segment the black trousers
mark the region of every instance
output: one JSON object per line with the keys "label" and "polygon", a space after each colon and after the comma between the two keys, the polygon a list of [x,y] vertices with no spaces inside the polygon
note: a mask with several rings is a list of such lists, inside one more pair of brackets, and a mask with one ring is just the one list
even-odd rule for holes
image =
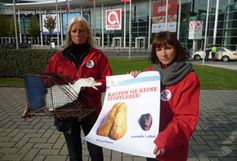
{"label": "black trousers", "polygon": [[158,161],[154,158],[147,158],[146,157],[147,161]]}
{"label": "black trousers", "polygon": [[[71,128],[68,130],[63,132],[64,134],[64,135],[68,149],[70,160],[71,161],[83,161],[82,156],[82,150],[81,131],[81,127],[83,131],[86,136],[90,131],[93,126],[95,121],[94,117],[90,117],[81,122],[76,121],[78,120],[72,120]],[[91,159],[91,161],[103,161],[103,149],[100,147],[95,145],[88,142],[87,141],[87,146]]]}
{"label": "black trousers", "polygon": [[215,61],[215,54],[217,53],[213,52],[211,54],[212,56],[212,60]]}

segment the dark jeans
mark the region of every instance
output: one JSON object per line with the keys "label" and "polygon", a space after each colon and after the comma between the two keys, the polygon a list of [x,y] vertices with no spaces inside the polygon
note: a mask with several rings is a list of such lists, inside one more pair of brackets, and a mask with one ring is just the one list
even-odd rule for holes
{"label": "dark jeans", "polygon": [[209,57],[209,52],[206,52],[205,60],[208,61]]}
{"label": "dark jeans", "polygon": [[[81,133],[81,127],[83,131],[86,136],[90,131],[94,124],[95,120],[93,117],[92,117],[87,119],[87,117],[84,121],[80,122],[76,121],[78,120],[72,120],[72,127],[67,131],[63,131],[64,135],[68,149],[70,160],[71,161],[82,161],[82,152]],[[91,161],[103,161],[103,149],[100,147],[95,145],[88,142],[87,141],[87,146],[91,159]]]}
{"label": "dark jeans", "polygon": [[212,57],[212,61],[215,61],[215,57],[216,53],[214,52],[211,53]]}
{"label": "dark jeans", "polygon": [[146,157],[147,161],[159,161],[154,158],[147,158]]}

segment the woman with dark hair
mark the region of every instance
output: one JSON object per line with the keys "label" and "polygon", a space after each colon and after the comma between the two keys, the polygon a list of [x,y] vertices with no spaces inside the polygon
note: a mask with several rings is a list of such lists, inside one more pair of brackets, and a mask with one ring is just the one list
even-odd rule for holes
{"label": "woman with dark hair", "polygon": [[[145,70],[148,71],[159,71],[160,75],[161,83],[160,122],[160,127],[158,135],[154,141],[155,144],[154,153],[156,155],[156,159],[151,158],[147,158],[147,161],[159,160],[160,161],[186,161],[188,156],[188,148],[189,140],[191,136],[194,131],[198,121],[199,113],[199,104],[200,84],[197,76],[193,68],[191,63],[187,63],[185,60],[189,58],[188,53],[184,51],[176,37],[175,34],[167,31],[161,32],[156,35],[152,44],[151,59],[153,66]],[[135,76],[139,73],[134,71],[130,73]]]}

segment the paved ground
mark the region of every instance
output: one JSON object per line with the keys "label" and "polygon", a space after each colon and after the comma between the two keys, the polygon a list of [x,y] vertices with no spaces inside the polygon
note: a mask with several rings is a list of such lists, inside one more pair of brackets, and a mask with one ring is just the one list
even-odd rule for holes
{"label": "paved ground", "polygon": [[[28,119],[21,119],[20,116],[25,100],[24,90],[21,88],[0,88],[0,161],[68,161],[67,150],[65,142],[62,134],[56,130],[53,124],[52,118],[48,117],[36,117]],[[200,102],[200,120],[198,124],[197,129],[191,139],[189,157],[188,161],[237,161],[237,90],[208,90],[206,91],[201,91]],[[104,155],[105,161],[145,161],[144,158],[129,155],[104,149]],[[83,155],[85,161],[89,161],[88,153],[86,148],[86,144],[84,142],[84,148]]]}
{"label": "paved ground", "polygon": [[233,70],[237,70],[237,61],[224,62],[220,61],[213,62],[211,61],[205,61],[203,65],[202,59],[201,61],[190,61],[194,64],[197,64],[206,66],[210,66],[215,67],[228,69]]}

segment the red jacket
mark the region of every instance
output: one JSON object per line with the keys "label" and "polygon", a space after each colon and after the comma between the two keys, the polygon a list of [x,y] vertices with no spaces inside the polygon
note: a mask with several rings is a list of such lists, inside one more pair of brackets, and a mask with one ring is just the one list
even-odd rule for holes
{"label": "red jacket", "polygon": [[[184,78],[174,85],[166,86],[161,89],[160,120],[160,131],[157,137],[154,141],[158,148],[165,148],[165,154],[156,158],[160,161],[186,161],[188,156],[188,146],[189,139],[195,129],[196,125],[198,121],[199,113],[199,104],[200,84],[198,78],[193,70],[192,72],[188,73]],[[153,70],[151,67],[146,70]]]}
{"label": "red jacket", "polygon": [[53,55],[50,59],[46,68],[46,72],[50,73],[63,75],[67,77],[72,81],[75,81],[81,78],[85,78],[92,77],[94,78],[96,82],[102,82],[102,86],[98,86],[96,87],[100,90],[96,90],[92,88],[86,88],[80,92],[78,98],[85,108],[96,108],[97,115],[98,115],[101,109],[101,93],[105,91],[106,87],[106,76],[108,76],[112,74],[112,73],[108,60],[104,54],[100,51],[94,48],[91,48],[88,53],[84,58],[82,63],[80,64],[78,68],[74,65],[74,64],[70,59],[66,58],[62,55],[62,51],[60,50]]}

